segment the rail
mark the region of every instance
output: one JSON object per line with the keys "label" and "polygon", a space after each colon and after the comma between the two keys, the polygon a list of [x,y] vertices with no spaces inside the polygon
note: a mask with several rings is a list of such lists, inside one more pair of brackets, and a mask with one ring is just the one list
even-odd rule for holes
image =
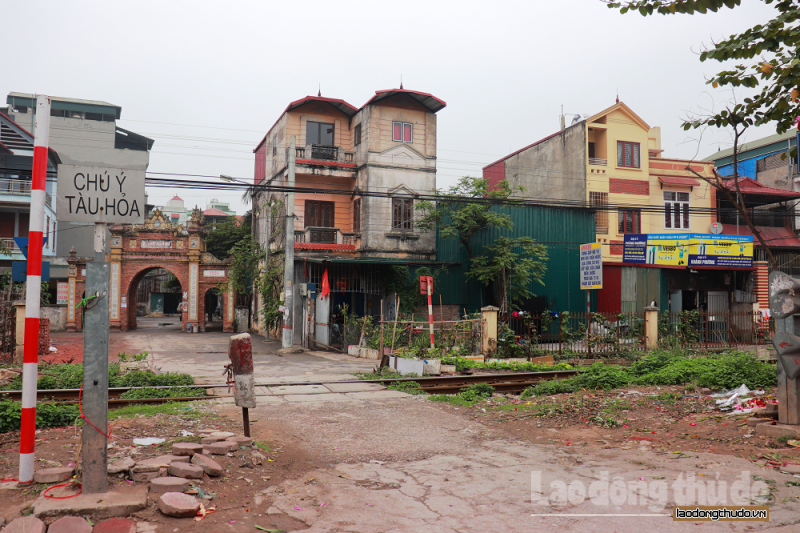
{"label": "rail", "polygon": [[591,165],[600,166],[607,166],[607,159],[599,158],[591,158],[590,156],[589,161],[590,166]]}

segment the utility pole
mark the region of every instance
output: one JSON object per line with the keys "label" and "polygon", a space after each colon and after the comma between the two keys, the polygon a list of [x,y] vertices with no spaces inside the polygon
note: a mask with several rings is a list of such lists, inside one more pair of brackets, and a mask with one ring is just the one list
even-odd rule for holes
{"label": "utility pole", "polygon": [[284,301],[285,310],[282,337],[282,349],[291,348],[293,344],[293,290],[294,268],[294,200],[296,145],[296,136],[292,135],[290,141],[287,158],[288,168],[287,187],[289,191],[286,196],[285,251],[284,287],[285,294]]}
{"label": "utility pole", "polygon": [[26,305],[24,338],[23,367],[19,475],[18,479],[20,484],[27,484],[33,482],[35,466],[35,437],[37,394],[38,350],[40,319],[41,275],[42,262],[46,177],[47,173],[51,99],[44,95],[38,95],[36,105],[34,151],[33,158],[29,226],[27,266]]}

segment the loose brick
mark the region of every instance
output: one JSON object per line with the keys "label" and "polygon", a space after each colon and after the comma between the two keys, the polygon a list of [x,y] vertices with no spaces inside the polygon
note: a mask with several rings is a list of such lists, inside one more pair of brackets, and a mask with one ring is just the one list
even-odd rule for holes
{"label": "loose brick", "polygon": [[85,518],[70,516],[66,516],[57,520],[50,525],[48,529],[48,533],[92,533],[92,526],[87,522]]}
{"label": "loose brick", "polygon": [[25,517],[17,518],[11,521],[2,531],[4,533],[45,533],[46,529],[45,523],[33,516],[27,516]]}
{"label": "loose brick", "polygon": [[230,452],[238,449],[238,444],[234,442],[224,441],[206,445],[205,448],[210,454],[219,455],[225,455]]}
{"label": "loose brick", "polygon": [[211,437],[221,437],[224,439],[235,436],[235,434],[231,432],[223,431],[215,431],[208,436]]}
{"label": "loose brick", "polygon": [[202,479],[204,469],[199,465],[175,462],[171,463],[167,471],[170,476],[181,477],[188,479]]}
{"label": "loose brick", "polygon": [[137,463],[131,470],[136,474],[143,473],[158,472],[161,467],[160,463],[153,462],[150,460],[146,460]]}
{"label": "loose brick", "polygon": [[105,520],[95,525],[91,533],[136,533],[136,524],[132,521],[126,518],[110,518],[112,519]]}
{"label": "loose brick", "polygon": [[47,468],[36,471],[34,475],[34,481],[37,483],[59,483],[68,480],[73,475],[74,469],[71,467],[55,467],[53,468]]}
{"label": "loose brick", "polygon": [[175,461],[180,462],[190,462],[190,456],[185,456],[171,455],[167,454],[169,455],[165,455],[157,456],[151,460],[157,461],[161,464],[168,464]]}
{"label": "loose brick", "polygon": [[207,437],[202,437],[201,439],[201,443],[205,445],[208,444],[216,443],[217,442],[226,440],[226,437],[218,436],[209,436]]}
{"label": "loose brick", "polygon": [[800,464],[786,464],[788,465],[781,466],[780,469],[782,472],[793,475],[800,474]]}
{"label": "loose brick", "polygon": [[240,446],[251,446],[253,443],[253,439],[249,437],[243,436],[237,436],[233,437],[230,437],[225,440],[232,442],[236,442]]}
{"label": "loose brick", "polygon": [[150,486],[150,491],[156,494],[162,494],[168,492],[184,492],[191,487],[191,481],[185,478],[177,477],[161,477],[151,481]]}
{"label": "loose brick", "polygon": [[180,456],[191,456],[195,453],[199,453],[204,449],[202,444],[182,442],[172,444],[172,454]]}
{"label": "loose brick", "polygon": [[123,472],[126,472],[132,468],[136,463],[132,458],[128,457],[123,458],[108,464],[107,469],[108,474],[115,474]]}
{"label": "loose brick", "polygon": [[222,475],[222,469],[221,465],[210,457],[202,454],[195,454],[192,458],[192,463],[202,468],[204,472],[210,476],[215,477]]}
{"label": "loose brick", "polygon": [[162,494],[158,501],[158,506],[162,513],[171,516],[181,518],[189,518],[195,516],[200,507],[200,503],[195,497],[177,492],[169,492]]}

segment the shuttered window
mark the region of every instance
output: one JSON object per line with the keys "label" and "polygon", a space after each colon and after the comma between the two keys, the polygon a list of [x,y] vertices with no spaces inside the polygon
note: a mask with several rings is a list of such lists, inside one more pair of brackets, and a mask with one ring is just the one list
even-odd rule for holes
{"label": "shuttered window", "polygon": [[618,160],[617,165],[623,167],[636,168],[640,168],[640,144],[631,142],[621,141],[617,141],[617,152]]}
{"label": "shuttered window", "polygon": [[690,229],[689,212],[689,193],[683,192],[664,191],[663,195],[664,203],[664,227],[668,229]]}
{"label": "shuttered window", "polygon": [[392,230],[409,231],[413,229],[413,200],[404,198],[394,198],[392,201],[392,214],[393,212]]}
{"label": "shuttered window", "polygon": [[334,202],[316,201],[306,200],[304,208],[304,227],[314,226],[317,227],[334,227]]}
{"label": "shuttered window", "polygon": [[608,213],[607,209],[608,203],[608,193],[602,192],[590,192],[590,202],[592,206],[598,208],[595,213],[596,229],[596,234],[608,234]]}
{"label": "shuttered window", "polygon": [[641,233],[641,211],[638,209],[618,209],[618,233],[623,234],[636,234]]}

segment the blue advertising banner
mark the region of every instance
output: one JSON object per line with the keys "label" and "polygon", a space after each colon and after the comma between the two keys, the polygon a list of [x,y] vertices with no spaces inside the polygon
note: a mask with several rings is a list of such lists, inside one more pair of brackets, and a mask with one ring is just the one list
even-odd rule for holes
{"label": "blue advertising banner", "polygon": [[623,255],[623,263],[700,267],[728,267],[751,268],[753,263],[753,236],[704,234],[630,234],[624,236]]}

